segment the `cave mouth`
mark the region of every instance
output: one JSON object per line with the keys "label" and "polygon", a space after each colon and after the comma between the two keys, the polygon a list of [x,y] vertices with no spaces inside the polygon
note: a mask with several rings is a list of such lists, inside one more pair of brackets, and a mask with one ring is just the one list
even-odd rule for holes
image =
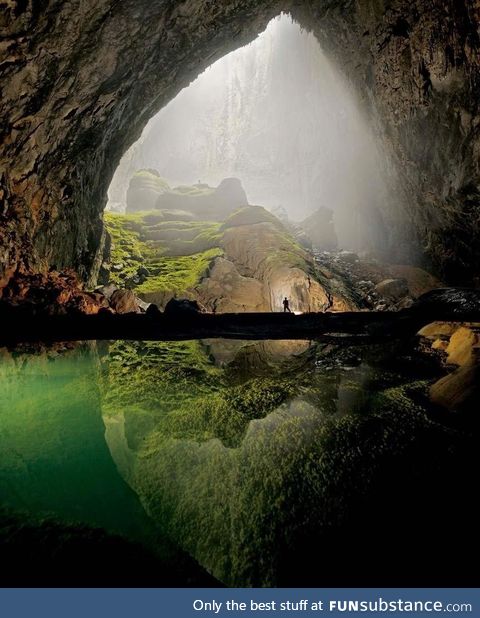
{"label": "cave mouth", "polygon": [[[284,298],[289,297],[296,313],[365,308],[355,287],[361,276],[347,277],[347,265],[341,261],[337,274],[341,280],[334,294],[316,267],[319,254],[330,263],[337,257],[326,258],[324,254],[344,251],[385,253],[389,240],[381,216],[382,204],[397,201],[391,170],[387,169],[381,143],[374,132],[351,85],[328,58],[314,34],[303,29],[289,14],[283,13],[274,18],[254,41],[222,57],[210,66],[151,119],[137,142],[124,154],[110,184],[105,219],[112,240],[111,253],[101,272],[101,282],[134,288],[144,302],[157,304],[162,310],[173,296],[195,298],[211,312],[282,311]],[[241,222],[233,211],[249,206],[250,210]],[[137,239],[131,239],[133,218],[135,222]]]}
{"label": "cave mouth", "polygon": [[144,202],[128,204],[128,187],[133,175],[141,169],[153,169],[173,187],[201,184],[216,186],[225,178],[239,177],[251,204],[260,205],[293,221],[302,221],[321,207],[331,209],[339,246],[348,250],[384,249],[387,243],[382,239],[383,223],[380,212],[383,203],[397,201],[392,187],[391,170],[387,170],[382,145],[369,124],[352,86],[329,59],[314,34],[306,30],[288,13],[281,13],[249,44],[225,55],[207,68],[149,121],[140,137],[122,157],[109,186],[107,211],[133,211],[153,206],[146,194]]}

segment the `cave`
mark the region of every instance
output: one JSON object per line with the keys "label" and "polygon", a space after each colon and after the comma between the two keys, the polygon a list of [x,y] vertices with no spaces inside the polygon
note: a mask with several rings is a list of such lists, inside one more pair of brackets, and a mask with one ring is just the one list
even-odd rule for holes
{"label": "cave", "polygon": [[122,1],[113,10],[107,2],[93,6],[51,2],[40,10],[31,3],[7,3],[1,19],[5,33],[2,55],[1,281],[6,282],[15,270],[73,267],[86,282],[95,282],[104,245],[102,212],[107,200],[107,190],[120,158],[138,137],[148,120],[206,67],[220,57],[254,39],[280,11],[288,11],[301,26],[314,33],[329,57],[358,89],[366,112],[400,175],[401,205],[385,204],[383,217],[392,246],[410,246],[412,238],[420,256],[448,281],[459,283],[472,281],[478,259],[478,132],[476,128],[478,72],[478,9],[465,2],[406,3],[399,0],[382,7],[366,1],[356,5],[344,2],[271,2],[223,3],[219,8],[208,2],[148,6]]}
{"label": "cave", "polygon": [[[467,0],[224,0],[141,1],[1,0],[0,91],[0,355],[0,546],[8,551],[10,570],[0,582],[15,585],[300,587],[351,586],[478,586],[478,575],[467,559],[478,547],[478,506],[473,492],[478,464],[480,189],[479,85],[480,6]],[[181,139],[177,158],[186,164],[182,173],[140,148],[179,131],[169,110],[221,62],[262,42],[278,26],[308,51],[311,93],[295,88],[298,97],[288,112],[305,143],[311,121],[312,155],[326,175],[315,172],[300,192],[295,173],[273,186],[289,159],[274,135],[264,135],[248,149],[237,140],[232,161],[210,169],[187,159]],[[345,109],[347,132],[320,153],[317,137]],[[277,58],[277,71],[291,83],[302,73],[287,50]],[[282,163],[256,175],[268,146],[284,153]],[[327,107],[306,101],[323,77]],[[348,141],[355,125],[363,127],[357,144]],[[349,147],[361,173],[346,164]],[[85,554],[96,568],[78,568]],[[303,159],[300,149],[292,158],[292,170]],[[326,125],[314,113],[328,109]],[[238,166],[239,154],[252,166]]]}

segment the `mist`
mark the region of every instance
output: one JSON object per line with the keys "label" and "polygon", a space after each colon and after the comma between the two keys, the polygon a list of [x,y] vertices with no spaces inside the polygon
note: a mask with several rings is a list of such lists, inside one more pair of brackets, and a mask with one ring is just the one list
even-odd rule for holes
{"label": "mist", "polygon": [[382,151],[364,118],[358,101],[349,85],[326,57],[314,35],[303,30],[287,15],[282,15],[272,21],[267,28],[254,42],[224,57],[212,65],[153,118],[146,127],[139,141],[124,155],[110,186],[108,209],[123,210],[129,178],[140,168],[154,168],[172,185],[202,182],[216,187],[224,177],[236,176],[242,181],[250,203],[261,205],[276,212],[286,211],[290,220],[300,221],[322,206],[332,209],[340,247],[358,250],[368,248],[382,235],[379,214],[384,201],[390,199]]}

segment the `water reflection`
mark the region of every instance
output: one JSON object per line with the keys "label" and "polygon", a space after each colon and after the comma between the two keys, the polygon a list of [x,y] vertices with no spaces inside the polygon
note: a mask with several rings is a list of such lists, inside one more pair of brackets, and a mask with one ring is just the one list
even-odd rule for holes
{"label": "water reflection", "polygon": [[[419,537],[429,550],[429,561],[439,549],[438,568],[453,551],[448,537],[439,546],[437,526],[454,525],[451,506],[460,495],[465,505],[465,485],[471,481],[465,471],[474,469],[469,438],[430,421],[422,394],[433,369],[428,364],[405,362],[402,351],[383,347],[343,348],[310,342],[250,342],[213,340],[184,342],[119,342],[80,347],[60,354],[52,350],[37,354],[5,354],[0,364],[0,385],[4,394],[0,404],[0,497],[3,505],[38,514],[52,513],[64,520],[90,522],[152,544],[151,526],[190,554],[213,575],[228,585],[318,585],[342,574],[344,578],[365,571],[365,557],[374,545],[377,559],[367,568],[385,572],[380,563],[396,555],[391,572],[407,558],[405,553]],[[467,532],[476,511],[462,512],[462,525]]]}

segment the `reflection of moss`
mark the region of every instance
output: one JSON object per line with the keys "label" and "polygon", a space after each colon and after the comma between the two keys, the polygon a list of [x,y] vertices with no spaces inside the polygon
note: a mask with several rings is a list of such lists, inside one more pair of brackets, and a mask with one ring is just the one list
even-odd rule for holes
{"label": "reflection of moss", "polygon": [[[173,344],[157,371],[159,383],[150,374],[150,386],[137,397],[126,426],[129,444],[133,444],[135,463],[130,481],[154,521],[184,548],[227,585],[287,585],[312,576],[302,559],[309,550],[315,558],[325,549],[326,571],[329,558],[349,554],[349,539],[342,544],[342,527],[358,517],[362,527],[371,522],[374,531],[382,520],[394,530],[404,529],[403,512],[396,516],[397,502],[382,501],[388,495],[403,501],[407,487],[419,502],[423,493],[451,464],[452,433],[428,421],[422,401],[423,382],[413,383],[394,371],[368,370],[317,372],[314,367],[323,350],[320,345],[305,366],[298,366],[294,376],[282,372],[272,363],[269,377],[257,378],[259,346],[250,352],[250,375],[237,364],[236,376],[214,366],[200,345],[186,353],[180,379],[166,381],[172,359],[181,360],[178,344]],[[340,416],[334,406],[339,387],[365,393],[355,404],[354,413]],[[134,428],[139,406],[146,416],[148,392],[155,392],[156,401],[148,403],[155,412],[148,427],[142,418]],[[111,378],[110,389],[114,391],[129,374]],[[371,535],[371,530],[364,536],[384,542],[385,534]],[[420,508],[428,508],[428,495]],[[250,420],[257,419],[247,432]]]}
{"label": "reflection of moss", "polygon": [[163,415],[162,405],[167,409],[181,406],[183,401],[190,401],[216,391],[221,385],[221,371],[212,364],[198,341],[174,342],[126,342],[118,341],[110,344],[108,356],[104,357],[104,388],[103,405],[104,411],[115,413],[124,407],[150,410]]}
{"label": "reflection of moss", "polygon": [[164,439],[186,436],[200,442],[217,437],[229,446],[238,445],[252,419],[263,417],[296,393],[297,388],[292,380],[281,377],[247,379],[242,385],[230,386],[225,380],[225,373],[213,364],[198,341],[181,342],[115,342],[111,344],[109,356],[105,358],[103,410],[108,415],[125,408],[135,415],[141,415],[146,410],[152,411],[159,421],[156,430],[158,436],[163,435]]}
{"label": "reflection of moss", "polygon": [[216,393],[207,397],[200,397],[193,406],[189,402],[165,417],[157,428],[157,439],[162,435],[171,438],[185,439],[186,436],[199,442],[214,438],[220,439],[226,446],[237,447],[241,441],[251,420],[265,417],[269,413],[279,406],[287,399],[293,396],[297,390],[293,382],[279,377],[275,379],[269,378],[256,378],[236,387],[224,387]]}

